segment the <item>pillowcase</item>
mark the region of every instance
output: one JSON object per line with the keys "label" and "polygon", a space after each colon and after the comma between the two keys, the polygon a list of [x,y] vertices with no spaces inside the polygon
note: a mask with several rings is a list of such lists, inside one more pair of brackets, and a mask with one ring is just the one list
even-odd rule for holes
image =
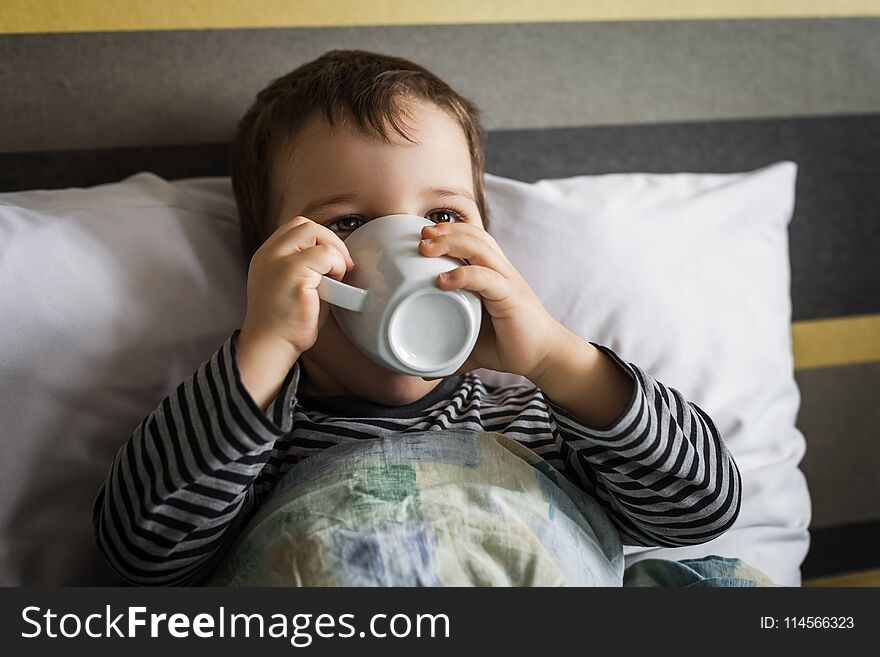
{"label": "pillowcase", "polygon": [[[799,465],[806,443],[795,425],[800,399],[794,378],[791,344],[790,273],[787,226],[793,214],[797,165],[781,161],[753,172],[726,174],[610,174],[526,183],[487,175],[491,234],[555,318],[579,336],[608,346],[709,413],[738,464],[743,480],[743,502],[737,522],[725,535],[699,546],[668,549],[626,548],[628,565],[643,558],[684,559],[714,554],[740,558],[783,585],[800,585],[799,567],[809,547],[810,497]],[[519,378],[481,371],[492,383],[509,383]]]}
{"label": "pillowcase", "polygon": [[[0,354],[0,492],[5,500],[0,510],[0,585],[112,584],[118,581],[96,549],[92,536],[91,504],[115,454],[143,417],[240,327],[245,307],[246,266],[240,254],[237,215],[228,177],[169,182],[143,172],[117,183],[90,188],[0,194],[0,310],[8,340]],[[554,316],[584,338],[607,344],[710,412],[743,474],[743,507],[735,527],[715,541],[691,548],[628,550],[627,564],[648,556],[675,560],[712,553],[741,558],[781,584],[796,584],[808,544],[809,498],[798,465],[805,443],[793,425],[799,398],[792,374],[786,228],[793,208],[796,165],[783,162],[748,174],[610,174],[527,184],[487,175],[493,235]],[[496,384],[512,377],[484,372]]]}
{"label": "pillowcase", "polygon": [[92,534],[91,505],[115,454],[147,413],[209,357],[240,323],[244,310],[246,271],[240,253],[236,210],[228,179],[169,183],[146,172],[117,183],[90,188],[0,194],[0,312],[6,337],[0,355],[0,522],[0,585],[65,585],[112,584],[118,580],[97,550]]}

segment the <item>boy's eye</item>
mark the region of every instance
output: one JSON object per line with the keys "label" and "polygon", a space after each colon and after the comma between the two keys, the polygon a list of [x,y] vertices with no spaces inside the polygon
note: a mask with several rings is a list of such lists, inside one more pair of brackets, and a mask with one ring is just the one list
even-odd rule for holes
{"label": "boy's eye", "polygon": [[447,223],[463,221],[463,219],[458,211],[450,208],[439,208],[428,213],[427,217],[437,223]]}
{"label": "boy's eye", "polygon": [[335,231],[341,230],[344,232],[352,232],[362,224],[364,220],[360,217],[355,215],[349,215],[336,220],[328,224],[327,227]]}

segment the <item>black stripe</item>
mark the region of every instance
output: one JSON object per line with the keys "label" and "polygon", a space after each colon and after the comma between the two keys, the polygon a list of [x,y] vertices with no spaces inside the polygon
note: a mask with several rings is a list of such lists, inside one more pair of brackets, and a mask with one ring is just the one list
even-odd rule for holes
{"label": "black stripe", "polygon": [[297,444],[299,440],[306,439],[312,441],[317,441],[318,439],[311,436],[303,436],[298,432],[305,431],[312,433],[328,435],[355,440],[361,440],[376,437],[375,435],[370,435],[361,430],[355,429],[340,425],[318,425],[306,420],[297,420],[294,428],[295,434],[294,443]]}
{"label": "black stripe", "polygon": [[193,492],[197,494],[220,502],[233,503],[241,497],[241,494],[234,494],[203,483],[196,482],[187,486],[185,490]]}
{"label": "black stripe", "polygon": [[541,435],[553,435],[549,427],[522,427],[510,426],[505,430],[505,434]]}
{"label": "black stripe", "polygon": [[[170,438],[169,443],[174,456],[173,461],[168,452],[166,442],[162,437],[162,433],[156,423],[148,423],[147,428],[149,429],[153,444],[156,450],[162,466],[161,471],[162,480],[167,490],[172,491],[177,488],[172,480],[169,466],[172,462],[176,464],[179,475],[184,482],[188,483],[194,480],[194,476],[191,472],[183,456],[181,446],[184,442],[178,434],[170,399],[167,398],[162,402],[166,427]],[[189,414],[184,392],[184,383],[177,388],[178,404],[182,403],[181,416],[184,420],[184,431],[187,436],[195,435],[189,420]]]}
{"label": "black stripe", "polygon": [[[165,500],[165,504],[176,508],[187,513],[204,518],[215,519],[222,517],[229,513],[235,505],[235,503],[228,504],[220,509],[215,510],[200,503],[189,500],[176,497],[170,497]],[[189,491],[189,485],[179,490],[185,491]]]}
{"label": "black stripe", "polygon": [[552,437],[535,440],[529,440],[522,438],[514,438],[518,443],[538,453],[541,448],[547,447],[551,447],[556,451],[556,439]]}
{"label": "black stripe", "polygon": [[[299,435],[293,438],[292,443],[292,447],[321,448],[327,448],[338,444],[338,441],[334,441],[330,440],[313,438],[307,436]],[[358,434],[358,439],[363,438],[367,438],[369,437],[362,434]]]}
{"label": "black stripe", "polygon": [[[265,464],[268,457],[267,454],[271,453],[271,450],[266,450],[257,454],[246,454],[238,458],[238,462],[244,465],[248,466],[252,465]],[[276,445],[278,445],[278,441],[276,441]]]}
{"label": "black stripe", "polygon": [[223,534],[229,529],[229,525],[225,523],[221,523],[216,525],[191,532],[186,539],[189,541],[198,541],[219,534]]}
{"label": "black stripe", "polygon": [[[158,431],[154,429],[156,420],[154,415],[147,424],[147,428],[150,432],[150,436],[161,464],[162,468],[160,473],[165,490],[172,491],[178,488],[171,479],[171,469],[167,466],[173,462],[169,457],[165,446],[165,442]],[[192,481],[192,477],[184,464],[183,468],[177,468],[181,478],[186,482]],[[180,446],[176,440],[171,443],[171,448],[177,452],[177,463],[182,458],[180,451]],[[144,440],[146,439],[143,435],[140,439]]]}
{"label": "black stripe", "polygon": [[[384,420],[377,418],[353,418],[344,420],[346,425],[354,428],[358,425],[365,425],[369,428],[378,428],[389,431],[395,432],[400,431],[408,427],[414,419],[407,418],[398,421],[388,420]],[[294,433],[300,425],[305,422],[315,426],[334,426],[341,423],[340,419],[321,413],[304,412],[298,411],[294,420],[293,429]]]}
{"label": "black stripe", "polygon": [[[549,430],[549,411],[543,415],[525,414],[526,409],[522,409],[521,414],[517,414],[509,423],[503,424],[499,423],[495,426],[505,427],[532,422],[540,424],[545,430]],[[485,416],[482,417],[485,421]]]}
{"label": "black stripe", "polygon": [[[544,415],[538,416],[531,416],[530,419],[534,418],[538,421],[547,422],[549,416],[549,412],[545,403],[539,399],[536,403],[530,403],[523,407],[514,405],[510,406],[510,408],[493,412],[485,412],[480,414],[484,422],[499,418],[508,418],[521,415],[529,411],[536,411]],[[495,407],[498,406],[494,404],[489,407]]]}

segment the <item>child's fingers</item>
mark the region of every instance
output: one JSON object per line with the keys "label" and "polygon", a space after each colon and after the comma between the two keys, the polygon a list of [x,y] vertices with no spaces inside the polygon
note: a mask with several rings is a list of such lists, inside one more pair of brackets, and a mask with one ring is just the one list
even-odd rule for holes
{"label": "child's fingers", "polygon": [[293,228],[311,221],[311,220],[304,216],[298,216],[284,222],[264,241],[263,245],[272,245]]}
{"label": "child's fingers", "polygon": [[493,269],[476,265],[467,265],[452,270],[439,275],[437,281],[438,286],[445,290],[466,289],[478,293],[488,301],[500,301],[508,297],[510,283],[498,272]]}
{"label": "child's fingers", "polygon": [[[298,216],[282,223],[263,243],[258,250],[265,256],[278,254],[279,244],[290,242],[292,234],[296,239],[301,239],[303,235],[312,230],[311,226],[316,224],[311,220],[304,216]],[[288,253],[286,248],[281,255]]]}
{"label": "child's fingers", "polygon": [[342,254],[335,248],[328,244],[319,244],[302,251],[291,257],[291,271],[293,275],[302,274],[305,269],[320,275],[327,275],[339,279],[343,278],[347,270],[347,263]]}
{"label": "child's fingers", "polygon": [[272,251],[279,256],[286,256],[320,244],[331,246],[340,252],[343,258],[351,266],[355,265],[342,239],[330,229],[302,216],[291,219],[292,228],[278,235],[273,242]]}
{"label": "child's fingers", "polygon": [[502,255],[503,257],[503,252],[495,239],[483,228],[470,223],[462,222],[456,222],[452,223],[439,223],[429,226],[424,226],[420,234],[424,238],[451,234],[454,235],[466,235],[482,242],[490,249]]}
{"label": "child's fingers", "polygon": [[485,241],[465,232],[457,232],[438,235],[423,239],[419,243],[419,251],[427,256],[435,256],[445,255],[466,260],[470,263],[493,269],[503,275],[509,275],[511,266],[504,255],[490,246]]}

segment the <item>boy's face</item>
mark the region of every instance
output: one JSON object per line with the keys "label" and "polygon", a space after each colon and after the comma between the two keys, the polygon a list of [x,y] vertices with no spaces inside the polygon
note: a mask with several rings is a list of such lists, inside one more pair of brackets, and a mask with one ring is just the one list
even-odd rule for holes
{"label": "boy's face", "polygon": [[[333,132],[320,114],[313,115],[296,136],[291,157],[279,159],[273,173],[273,187],[279,208],[273,229],[301,214],[333,230],[343,239],[355,229],[370,220],[390,214],[407,214],[423,216],[434,221],[466,221],[482,227],[482,221],[475,201],[470,156],[464,132],[451,116],[432,103],[416,101],[409,105],[408,132],[417,143],[408,142],[389,127],[391,143],[336,125]],[[309,377],[304,391],[314,395],[352,394],[383,405],[404,405],[418,400],[439,384],[440,380],[426,381],[419,377],[399,374],[377,364],[353,345],[343,333],[330,313],[314,346],[302,355],[302,362]],[[349,193],[353,196],[351,200],[316,206],[319,199]],[[437,194],[436,189],[456,190],[456,196]]]}

